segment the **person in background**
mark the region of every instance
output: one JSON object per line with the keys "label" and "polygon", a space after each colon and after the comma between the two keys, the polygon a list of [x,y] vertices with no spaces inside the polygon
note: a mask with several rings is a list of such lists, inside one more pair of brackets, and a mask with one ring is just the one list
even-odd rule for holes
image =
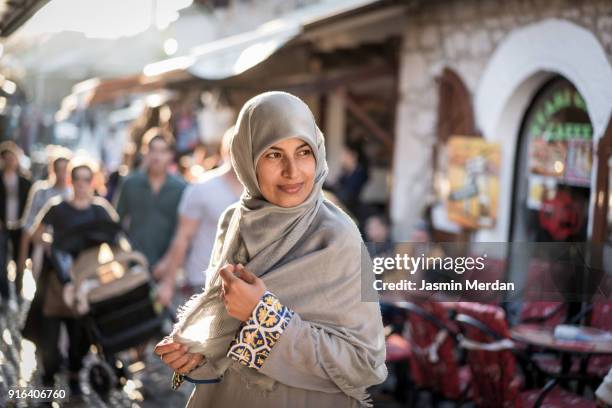
{"label": "person in background", "polygon": [[233,127],[226,131],[221,146],[221,154],[224,161],[220,167],[205,174],[202,180],[187,187],[183,195],[178,208],[179,218],[178,227],[170,248],[156,266],[154,272],[154,277],[162,283],[158,289],[158,299],[161,304],[168,305],[171,301],[176,285],[177,273],[180,268],[184,267],[186,284],[184,288],[184,295],[190,297],[196,290],[204,285],[205,277],[204,271],[208,265],[213,247],[217,225],[220,217],[227,207],[236,202],[239,198],[243,189],[232,168],[229,156],[229,145],[233,132]]}
{"label": "person in background", "polygon": [[374,214],[368,217],[365,222],[365,232],[366,242],[370,247],[370,253],[372,257],[381,256],[393,255],[394,245],[391,239],[390,232],[390,224],[388,219],[384,214],[378,213],[380,214]]}
{"label": "person in background", "polygon": [[142,252],[146,257],[152,270],[168,249],[177,225],[177,208],[186,184],[182,179],[169,173],[168,169],[172,162],[174,152],[173,139],[171,134],[159,128],[152,128],[147,131],[143,137],[142,152],[144,163],[144,171],[138,170],[125,178],[117,193],[116,208],[123,226],[127,228],[128,234],[135,250]]}
{"label": "person in background", "polygon": [[[40,281],[46,283],[42,285],[44,292],[42,327],[37,328],[45,335],[40,337],[37,348],[41,354],[43,366],[43,385],[54,388],[55,374],[59,371],[61,359],[58,344],[61,325],[63,324],[67,330],[69,343],[68,353],[69,383],[72,397],[81,394],[78,378],[78,373],[82,366],[82,360],[89,347],[85,330],[74,317],[69,306],[74,299],[74,286],[68,273],[53,266],[49,259],[51,245],[44,238],[44,232],[52,233],[54,245],[61,245],[63,238],[78,226],[99,221],[118,221],[118,216],[112,207],[105,199],[94,194],[94,166],[84,161],[74,160],[71,164],[71,177],[74,190],[73,198],[67,201],[58,196],[52,198],[38,214],[31,231],[32,239],[44,246],[47,257]],[[70,253],[74,257],[79,254]]]}
{"label": "person in background", "polygon": [[[24,213],[23,222],[23,231],[21,239],[21,244],[20,255],[18,264],[20,269],[24,270],[28,251],[31,241],[30,231],[37,215],[50,199],[59,196],[65,199],[70,199],[72,195],[72,188],[68,182],[68,174],[67,169],[71,153],[68,149],[57,146],[53,146],[49,151],[48,179],[37,181],[31,188]],[[35,276],[37,276],[42,265],[42,246],[36,245],[32,254],[32,268]]]}
{"label": "person in background", "polygon": [[[9,296],[8,271],[8,263],[12,260],[18,265],[21,248],[20,244],[22,232],[22,219],[27,199],[32,183],[20,167],[20,160],[22,153],[18,146],[11,140],[0,144],[0,157],[2,161],[2,169],[0,173],[0,241],[1,246],[0,251],[0,293],[4,301],[8,300]],[[22,269],[17,267],[15,282],[17,296],[19,300],[22,286]]]}
{"label": "person in background", "polygon": [[118,168],[109,174],[106,183],[106,193],[105,198],[110,202],[114,202],[117,193],[123,179],[128,176],[131,169],[132,169],[136,151],[134,143],[128,142],[122,153],[122,161]]}
{"label": "person in background", "polygon": [[345,145],[342,151],[341,158],[341,173],[333,190],[337,197],[356,218],[361,222],[363,221],[360,197],[363,188],[368,180],[368,164],[365,156],[357,146],[351,145]]}

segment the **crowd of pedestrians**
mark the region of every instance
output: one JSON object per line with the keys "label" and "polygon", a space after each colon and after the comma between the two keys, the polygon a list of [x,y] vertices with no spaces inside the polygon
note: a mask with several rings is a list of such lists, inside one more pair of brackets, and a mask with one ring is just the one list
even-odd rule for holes
{"label": "crowd of pedestrians", "polygon": [[[42,385],[52,387],[58,382],[58,374],[65,365],[72,396],[81,393],[78,374],[90,344],[88,336],[71,305],[76,295],[69,271],[54,250],[78,227],[93,225],[100,220],[117,223],[125,231],[133,250],[143,254],[147,261],[152,280],[156,281],[154,302],[171,311],[204,285],[203,271],[207,264],[219,216],[226,207],[239,199],[241,188],[229,163],[226,140],[222,149],[223,161],[201,179],[189,184],[177,170],[174,136],[164,128],[152,127],[144,133],[138,152],[139,160],[122,177],[109,177],[105,184],[98,183],[102,176],[99,165],[88,157],[59,146],[49,146],[47,150],[48,165],[43,179],[34,180],[27,167],[29,161],[21,149],[12,140],[0,144],[0,306],[5,314],[12,308],[28,308],[22,331],[22,336],[35,344]],[[23,276],[26,269],[30,271],[36,284],[36,292],[31,302],[24,302]],[[61,339],[63,331],[68,339]],[[79,253],[73,253],[73,261]]]}

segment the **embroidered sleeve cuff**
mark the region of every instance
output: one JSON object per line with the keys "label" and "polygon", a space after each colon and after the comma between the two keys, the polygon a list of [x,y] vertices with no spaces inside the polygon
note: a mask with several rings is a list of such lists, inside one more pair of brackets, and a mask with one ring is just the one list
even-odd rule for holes
{"label": "embroidered sleeve cuff", "polygon": [[245,366],[257,369],[261,368],[272,349],[284,331],[293,316],[294,312],[282,305],[277,297],[270,292],[266,291],[254,309],[250,317],[243,325],[231,344],[227,355],[241,364]]}

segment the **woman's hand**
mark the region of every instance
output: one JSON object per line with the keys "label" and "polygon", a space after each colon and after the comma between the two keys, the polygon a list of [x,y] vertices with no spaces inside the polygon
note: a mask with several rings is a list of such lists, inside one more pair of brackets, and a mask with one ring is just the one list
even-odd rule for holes
{"label": "woman's hand", "polygon": [[198,353],[189,353],[186,346],[175,342],[167,336],[155,346],[154,351],[164,363],[180,374],[187,374],[202,363],[204,356]]}
{"label": "woman's hand", "polygon": [[220,270],[220,275],[223,281],[222,286],[222,294],[225,306],[230,316],[242,321],[247,321],[253,310],[265,292],[266,287],[263,281],[245,268],[242,264],[234,265],[228,264]]}

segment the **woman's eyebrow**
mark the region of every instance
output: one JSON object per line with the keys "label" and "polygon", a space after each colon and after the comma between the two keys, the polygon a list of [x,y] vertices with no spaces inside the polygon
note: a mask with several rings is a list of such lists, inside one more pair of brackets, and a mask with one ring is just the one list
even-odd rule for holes
{"label": "woman's eyebrow", "polygon": [[[272,146],[268,148],[270,149],[268,150],[274,150],[283,152],[285,150],[283,149],[278,147]],[[309,147],[309,144],[305,142],[304,143],[297,147],[296,150],[300,149],[306,146]]]}

